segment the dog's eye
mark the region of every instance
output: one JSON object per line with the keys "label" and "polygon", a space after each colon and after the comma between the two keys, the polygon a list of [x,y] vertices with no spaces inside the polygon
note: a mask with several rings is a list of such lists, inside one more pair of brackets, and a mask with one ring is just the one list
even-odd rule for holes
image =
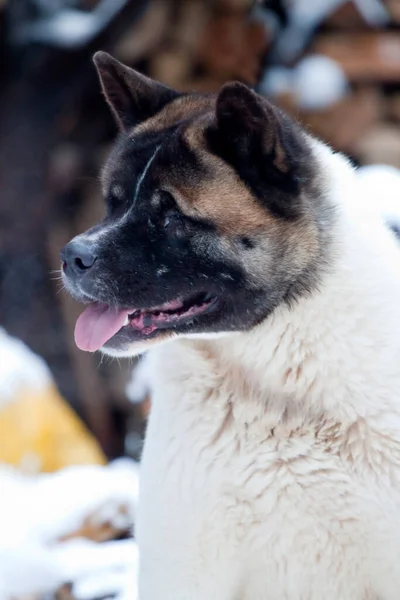
{"label": "dog's eye", "polygon": [[163,217],[163,225],[164,229],[170,229],[173,227],[177,228],[183,225],[183,220],[181,214],[175,209],[170,209],[165,212],[165,213]]}
{"label": "dog's eye", "polygon": [[106,198],[106,201],[109,213],[112,213],[122,206],[124,206],[124,191],[122,185],[117,184],[112,185]]}

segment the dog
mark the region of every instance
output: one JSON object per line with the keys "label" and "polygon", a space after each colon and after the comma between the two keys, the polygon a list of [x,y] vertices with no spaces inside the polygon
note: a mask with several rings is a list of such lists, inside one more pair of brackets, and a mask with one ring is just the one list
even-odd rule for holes
{"label": "dog", "polygon": [[76,324],[75,339],[81,350],[103,352],[112,356],[134,356],[150,350],[153,396],[141,466],[141,484],[137,531],[140,553],[139,600],[398,600],[400,593],[400,262],[398,242],[372,205],[360,197],[356,174],[348,160],[311,136],[276,107],[240,82],[227,83],[216,96],[177,92],[126,67],[102,51],[94,57],[104,94],[119,127],[119,136],[101,174],[107,214],[101,223],[73,239],[61,252],[65,284],[74,298],[88,305]]}

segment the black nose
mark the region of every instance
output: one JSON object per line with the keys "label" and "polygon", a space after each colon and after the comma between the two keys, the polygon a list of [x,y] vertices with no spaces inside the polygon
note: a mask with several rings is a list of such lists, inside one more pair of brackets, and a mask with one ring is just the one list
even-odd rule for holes
{"label": "black nose", "polygon": [[61,259],[63,262],[63,268],[65,273],[68,274],[80,275],[92,267],[96,260],[93,247],[89,242],[77,239],[70,242],[63,248],[60,254]]}

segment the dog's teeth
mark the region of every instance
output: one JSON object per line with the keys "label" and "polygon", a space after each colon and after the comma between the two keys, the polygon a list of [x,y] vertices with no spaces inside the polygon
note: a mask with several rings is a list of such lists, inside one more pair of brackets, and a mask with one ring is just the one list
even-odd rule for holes
{"label": "dog's teeth", "polygon": [[123,326],[127,326],[129,323],[129,317],[127,314],[123,325]]}

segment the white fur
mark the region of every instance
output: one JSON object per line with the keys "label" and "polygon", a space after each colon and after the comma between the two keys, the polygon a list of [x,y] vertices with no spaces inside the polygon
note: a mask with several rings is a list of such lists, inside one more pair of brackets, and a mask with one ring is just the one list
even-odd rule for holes
{"label": "white fur", "polygon": [[149,355],[153,376],[153,400],[141,470],[141,497],[137,529],[140,552],[140,600],[398,600],[400,596],[400,255],[395,238],[358,197],[358,179],[344,158],[315,143],[315,150],[326,178],[330,201],[338,210],[330,272],[325,275],[319,291],[290,308],[282,307],[254,331],[209,339],[176,339],[153,349]]}
{"label": "white fur", "polygon": [[161,146],[157,146],[154,152],[145,166],[142,173],[138,179],[134,196],[134,201],[135,203],[137,199],[143,182],[147,174],[149,169],[155,158]]}

